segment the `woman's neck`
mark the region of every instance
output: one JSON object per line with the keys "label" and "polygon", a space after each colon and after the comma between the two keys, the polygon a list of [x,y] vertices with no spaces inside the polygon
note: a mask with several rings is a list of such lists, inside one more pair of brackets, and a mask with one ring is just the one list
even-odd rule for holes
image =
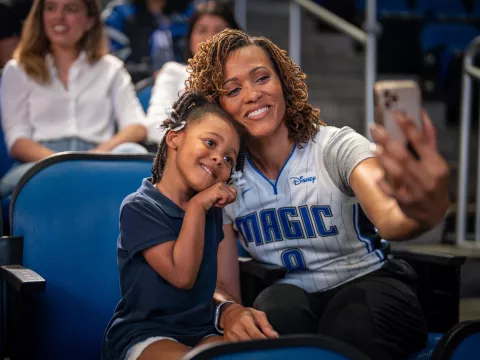
{"label": "woman's neck", "polygon": [[155,186],[162,194],[166,196],[182,209],[185,210],[194,192],[184,181],[179,181],[183,178],[176,170],[167,166],[166,165],[161,179]]}
{"label": "woman's neck", "polygon": [[247,139],[247,147],[250,159],[259,170],[269,179],[276,179],[280,171],[291,153],[294,142],[288,137],[288,130],[286,126],[282,126],[275,133],[268,137],[254,138]]}
{"label": "woman's neck", "polygon": [[61,66],[68,64],[70,67],[78,57],[80,53],[79,49],[74,48],[70,48],[55,46],[51,45],[51,52],[56,64],[63,65]]}
{"label": "woman's neck", "polygon": [[52,57],[53,55],[54,64],[60,79],[66,88],[68,84],[68,73],[70,68],[75,61],[79,55],[79,50],[74,48],[67,48],[52,46],[51,49]]}

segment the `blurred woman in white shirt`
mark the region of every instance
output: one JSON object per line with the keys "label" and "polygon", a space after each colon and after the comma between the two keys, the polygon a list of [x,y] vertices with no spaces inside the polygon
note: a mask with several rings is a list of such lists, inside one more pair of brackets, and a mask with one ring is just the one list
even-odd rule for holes
{"label": "blurred woman in white shirt", "polygon": [[[160,144],[164,133],[157,129],[157,125],[162,123],[167,118],[166,109],[172,105],[178,98],[185,86],[185,82],[189,76],[186,70],[186,64],[175,62],[167,62],[160,70],[156,78],[147,112],[148,144]],[[230,8],[224,3],[213,1],[208,1],[197,6],[188,25],[186,37],[186,59],[192,58],[197,51],[197,46],[212,36],[227,28],[236,29],[240,29]]]}
{"label": "blurred woman in white shirt", "polygon": [[97,0],[35,0],[23,29],[20,42],[12,58],[4,68],[0,94],[3,130],[6,144],[10,154],[18,163],[0,180],[0,197],[10,193],[25,172],[36,162],[57,152],[64,151],[115,152],[145,153],[146,149],[138,144],[146,139],[145,115],[137,98],[131,79],[120,60],[108,54]]}

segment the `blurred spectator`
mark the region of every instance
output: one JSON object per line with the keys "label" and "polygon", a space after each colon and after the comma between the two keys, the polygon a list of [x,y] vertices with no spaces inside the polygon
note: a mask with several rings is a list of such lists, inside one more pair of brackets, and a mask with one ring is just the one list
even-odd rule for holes
{"label": "blurred spectator", "polygon": [[2,68],[11,57],[19,39],[23,23],[27,16],[34,0],[0,0],[0,68]]}
{"label": "blurred spectator", "polygon": [[11,155],[17,162],[13,167],[0,181],[0,195],[4,196],[13,190],[21,176],[36,162],[56,152],[63,151],[120,152],[146,152],[138,143],[146,139],[145,115],[137,99],[131,79],[120,60],[108,54],[97,0],[35,0],[24,26],[19,44],[15,51],[13,59],[9,61],[4,69],[0,94],[3,130],[7,147]]}
{"label": "blurred spectator", "polygon": [[[180,92],[184,89],[186,81],[189,75],[186,70],[186,63],[172,62],[168,62],[161,69],[155,81],[147,114],[148,132],[148,143],[159,144],[164,134],[156,126],[166,120],[166,108],[172,105],[177,99]],[[198,5],[188,25],[185,48],[186,57],[191,59],[197,51],[197,46],[212,36],[227,28],[239,29],[239,26],[230,8],[224,3],[213,1],[208,1]]]}
{"label": "blurred spectator", "polygon": [[184,61],[184,40],[187,29],[187,22],[193,10],[190,0],[115,0],[108,5],[102,15],[110,42],[110,51],[125,62],[126,67],[135,83],[143,79],[150,77],[168,61]]}

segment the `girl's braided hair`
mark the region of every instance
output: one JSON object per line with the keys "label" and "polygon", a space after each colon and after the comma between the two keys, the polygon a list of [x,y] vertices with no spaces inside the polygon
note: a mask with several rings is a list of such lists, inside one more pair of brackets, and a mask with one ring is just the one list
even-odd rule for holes
{"label": "girl's braided hair", "polygon": [[174,129],[178,128],[185,122],[185,129],[189,124],[202,118],[207,114],[215,114],[224,119],[233,125],[240,135],[241,131],[239,125],[233,120],[231,116],[222,109],[220,105],[208,99],[202,92],[198,91],[188,90],[183,93],[173,105],[172,109],[169,110],[169,115],[167,119],[163,121],[161,127],[167,130],[163,138],[158,147],[156,155],[153,162],[152,171],[152,183],[155,184],[161,180],[166,163],[168,147],[166,143],[167,134]]}
{"label": "girl's braided hair", "polygon": [[314,137],[321,125],[327,125],[320,119],[320,110],[312,106],[308,101],[308,90],[305,82],[306,76],[296,64],[291,60],[286,51],[279,48],[268,39],[261,37],[251,37],[239,30],[226,29],[199,45],[198,51],[194,57],[190,59],[188,69],[190,76],[186,83],[186,88],[199,90],[203,92],[212,100],[218,102],[220,96],[224,94],[223,83],[225,74],[224,69],[228,55],[233,51],[245,47],[254,45],[263,49],[272,63],[281,82],[286,106],[285,120],[288,131],[289,137],[300,147]]}

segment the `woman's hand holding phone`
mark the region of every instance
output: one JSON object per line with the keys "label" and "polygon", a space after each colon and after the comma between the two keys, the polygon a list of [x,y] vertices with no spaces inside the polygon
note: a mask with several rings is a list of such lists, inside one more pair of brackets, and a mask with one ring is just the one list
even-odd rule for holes
{"label": "woman's hand holding phone", "polygon": [[436,135],[431,121],[426,113],[422,112],[422,128],[418,128],[408,116],[401,112],[394,112],[395,121],[406,140],[418,156],[417,157],[409,151],[405,144],[391,136],[382,125],[374,125],[371,129],[371,133],[376,145],[376,154],[378,161],[384,172],[384,178],[379,181],[378,185],[386,194],[396,199],[403,212],[409,217],[428,227],[434,226],[443,220],[444,215],[449,205],[448,190],[448,184],[449,172],[447,163],[437,150]]}

